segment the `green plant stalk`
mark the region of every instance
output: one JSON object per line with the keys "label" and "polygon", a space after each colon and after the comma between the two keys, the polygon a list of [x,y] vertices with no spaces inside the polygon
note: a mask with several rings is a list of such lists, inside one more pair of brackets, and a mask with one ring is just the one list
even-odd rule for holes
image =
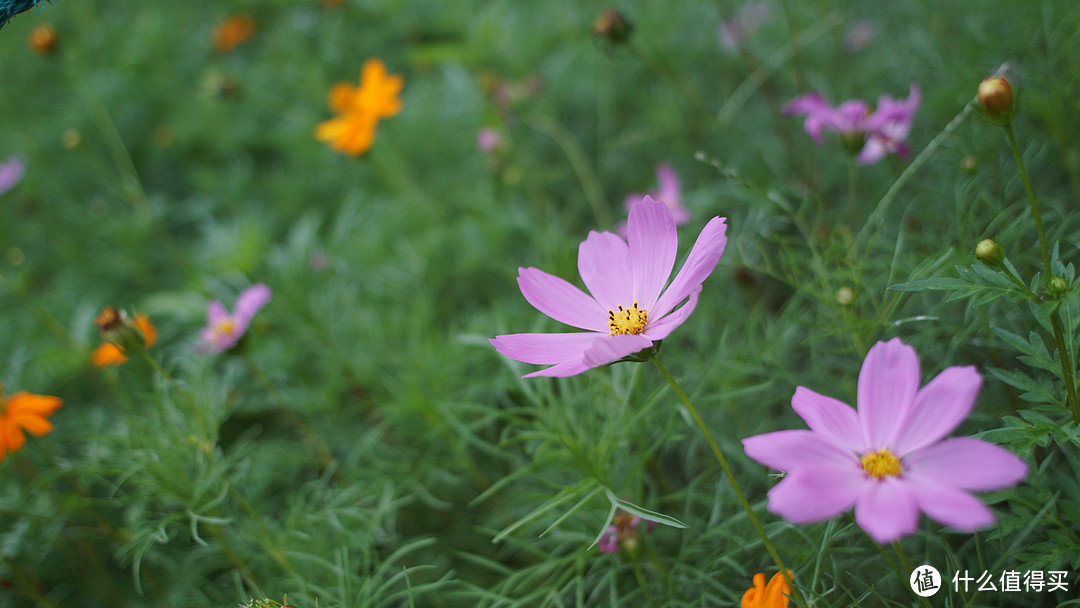
{"label": "green plant stalk", "polygon": [[702,432],[725,474],[728,478],[732,488],[758,534],[771,558],[791,590],[791,596],[797,605],[805,606],[800,594],[794,585],[783,562],[753,510],[753,509],[737,481],[726,459],[714,438],[701,417],[685,393],[673,377],[655,356],[650,359],[673,388]]}
{"label": "green plant stalk", "polygon": [[[902,550],[898,541],[893,541],[892,546],[899,559],[903,572],[906,572],[910,576],[912,569]],[[926,608],[933,608],[927,597],[918,596],[922,604]],[[910,581],[904,578],[899,572],[902,586],[908,586],[910,589]],[[914,590],[911,592],[916,595]]]}
{"label": "green plant stalk", "polygon": [[[1048,283],[1052,276],[1049,249],[1040,212],[1020,150],[1010,124],[1006,123],[1003,127],[1005,131],[1021,177],[1033,216],[1039,241],[1044,270],[1044,281]],[[1074,422],[1080,424],[1080,401],[1078,397],[1073,368],[1064,339],[1064,332],[1059,312],[1056,308],[1050,315],[1051,322],[1066,390],[1066,397]]]}

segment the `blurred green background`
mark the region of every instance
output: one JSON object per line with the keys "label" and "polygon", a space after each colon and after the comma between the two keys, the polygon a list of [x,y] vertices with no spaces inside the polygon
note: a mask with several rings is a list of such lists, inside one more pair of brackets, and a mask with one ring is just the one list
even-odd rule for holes
{"label": "blurred green background", "polygon": [[[680,260],[710,216],[729,217],[729,246],[690,320],[663,344],[662,358],[693,396],[816,606],[911,604],[882,557],[848,518],[800,529],[764,512],[767,472],[741,455],[741,437],[800,425],[787,404],[797,384],[852,403],[858,365],[873,342],[898,335],[918,349],[926,378],[951,365],[1016,368],[1015,353],[988,329],[994,323],[1022,335],[1038,327],[1023,306],[1000,301],[976,308],[936,292],[900,293],[886,287],[913,279],[953,275],[982,237],[994,236],[1028,277],[1040,266],[1029,214],[1004,135],[969,112],[928,153],[923,151],[971,102],[978,82],[1007,62],[1022,104],[1016,127],[1051,235],[1067,260],[1076,256],[1080,193],[1080,7],[1070,0],[840,3],[764,2],[759,23],[738,3],[626,1],[615,6],[634,28],[626,43],[593,33],[606,2],[379,0],[156,3],[58,0],[22,14],[0,30],[0,159],[16,154],[27,166],[22,182],[0,197],[0,380],[7,388],[63,397],[52,434],[34,439],[0,466],[0,606],[231,606],[261,595],[301,606],[732,606],[769,563],[706,448],[652,368],[622,364],[567,380],[518,380],[533,367],[504,360],[486,341],[496,334],[562,329],[527,305],[515,282],[518,266],[534,266],[576,282],[576,248],[590,230],[609,230],[625,218],[624,195],[656,189],[655,166],[675,167],[693,220],[681,229]],[[1026,486],[994,495],[1003,526],[976,536],[942,533],[931,523],[906,545],[913,559],[987,570],[1006,554],[1009,567],[1080,569],[1076,445],[1034,465]],[[924,95],[909,141],[913,155],[858,168],[854,185],[836,137],[817,147],[781,106],[798,94],[818,89],[830,102],[905,95],[914,82]],[[370,56],[405,78],[402,112],[380,123],[373,150],[358,159],[336,154],[312,137],[334,82],[354,82]],[[643,557],[600,555],[588,545],[604,525],[608,504],[600,494],[539,538],[574,502],[546,511],[492,543],[495,536],[574,484],[599,487],[687,523],[689,530],[661,527],[648,536]],[[169,376],[140,360],[102,371],[88,366],[88,352],[100,342],[92,320],[105,304],[150,314],[162,336],[151,352]],[[257,281],[275,290],[238,353],[211,357],[194,350],[210,298],[232,303],[238,291]],[[1016,392],[984,373],[987,382],[966,432],[996,429],[1022,405]],[[213,49],[214,26],[241,12],[254,17],[255,34],[228,53]],[[55,49],[41,54],[27,44],[32,30],[46,22],[55,26]],[[1010,605],[1010,596],[953,594],[949,605]],[[477,149],[476,133],[485,126],[499,129],[504,145],[489,154]],[[722,44],[721,23],[743,15],[739,45]],[[1026,606],[1057,605],[1063,594],[1021,595]]]}

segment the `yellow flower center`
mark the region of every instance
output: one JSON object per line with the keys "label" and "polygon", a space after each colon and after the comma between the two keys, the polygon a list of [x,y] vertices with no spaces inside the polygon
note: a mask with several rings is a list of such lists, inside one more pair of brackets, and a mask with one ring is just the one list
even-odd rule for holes
{"label": "yellow flower center", "polygon": [[610,335],[631,334],[642,334],[648,321],[648,311],[639,308],[637,301],[628,309],[624,309],[622,305],[618,305],[617,310],[609,310],[609,321]]}
{"label": "yellow flower center", "polygon": [[235,321],[231,318],[226,318],[215,325],[213,329],[215,339],[219,339],[223,336],[232,337],[235,330]]}
{"label": "yellow flower center", "polygon": [[863,470],[872,477],[876,479],[880,479],[889,476],[899,476],[901,472],[901,461],[887,449],[881,449],[875,452],[869,452],[862,457],[861,462]]}

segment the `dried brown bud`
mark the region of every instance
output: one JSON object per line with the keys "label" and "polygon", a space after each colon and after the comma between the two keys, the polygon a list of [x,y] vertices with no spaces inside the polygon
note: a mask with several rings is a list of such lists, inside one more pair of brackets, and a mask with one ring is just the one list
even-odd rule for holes
{"label": "dried brown bud", "polygon": [[591,30],[593,35],[615,44],[625,43],[629,38],[633,30],[632,24],[627,20],[623,14],[613,8],[609,7],[604,9],[600,15],[593,24]]}

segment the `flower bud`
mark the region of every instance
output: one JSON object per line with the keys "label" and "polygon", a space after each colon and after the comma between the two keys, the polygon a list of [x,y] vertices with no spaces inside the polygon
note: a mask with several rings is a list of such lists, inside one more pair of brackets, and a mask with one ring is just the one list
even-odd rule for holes
{"label": "flower bud", "polygon": [[993,239],[984,239],[978,243],[975,249],[975,254],[978,259],[989,266],[997,266],[1001,264],[1004,259],[1004,254],[1000,246]]}
{"label": "flower bud", "polygon": [[633,30],[632,24],[618,11],[613,8],[609,7],[604,9],[600,15],[593,24],[591,30],[594,36],[608,41],[614,44],[619,44],[627,42]]}
{"label": "flower bud", "polygon": [[146,316],[141,314],[132,319],[123,311],[119,311],[114,307],[106,306],[93,323],[99,328],[103,340],[118,347],[122,353],[137,352],[154,344],[157,338],[157,331]]}
{"label": "flower bud", "polygon": [[1015,111],[1013,94],[1010,83],[1003,77],[998,76],[985,79],[980,83],[977,92],[977,100],[990,120],[1003,124],[1008,123]]}
{"label": "flower bud", "polygon": [[1051,278],[1048,284],[1048,290],[1052,295],[1057,296],[1063,295],[1069,289],[1069,283],[1064,277],[1056,276]]}
{"label": "flower bud", "polygon": [[30,33],[28,37],[28,45],[33,52],[42,55],[50,54],[56,50],[58,40],[56,30],[52,25],[45,23],[34,28]]}

